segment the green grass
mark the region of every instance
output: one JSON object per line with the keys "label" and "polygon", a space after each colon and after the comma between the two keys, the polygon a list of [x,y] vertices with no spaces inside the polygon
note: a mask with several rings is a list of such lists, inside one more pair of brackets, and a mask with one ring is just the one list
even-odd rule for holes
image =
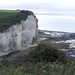
{"label": "green grass", "polygon": [[17,63],[9,63],[11,62],[5,63],[7,61],[5,61],[1,63],[0,64],[0,75],[75,75],[75,61],[71,61],[67,60],[69,61],[65,64],[62,63],[57,61],[52,63],[50,62],[46,62],[48,63],[44,62],[33,63],[31,62],[27,62],[19,64]]}
{"label": "green grass", "polygon": [[30,15],[34,13],[30,11],[26,11],[22,10],[23,11],[15,10],[0,10],[0,32],[2,32],[7,29],[13,25],[15,25],[21,23],[21,20],[26,20],[28,15]]}
{"label": "green grass", "polygon": [[15,15],[16,14],[21,11],[13,10],[0,10],[0,19],[3,18],[4,18]]}
{"label": "green grass", "polygon": [[0,12],[0,19],[5,18],[9,16],[15,15],[17,13],[15,12]]}

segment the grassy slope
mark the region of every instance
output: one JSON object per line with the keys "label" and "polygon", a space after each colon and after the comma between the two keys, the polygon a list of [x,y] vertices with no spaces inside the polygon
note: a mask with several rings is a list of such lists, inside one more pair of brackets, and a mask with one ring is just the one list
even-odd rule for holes
{"label": "grassy slope", "polygon": [[33,62],[28,61],[27,54],[29,51],[34,49],[35,48],[30,48],[24,51],[20,51],[15,53],[13,53],[8,56],[4,57],[4,58],[0,63],[0,75],[75,75],[75,61],[74,61],[67,59],[67,62],[65,63],[61,63],[63,62],[56,61],[52,63],[51,62],[47,62],[43,61],[35,63]]}
{"label": "grassy slope", "polygon": [[30,15],[34,13],[30,11],[26,11],[22,10],[23,11],[15,10],[0,10],[0,32],[2,32],[10,27],[10,26],[18,24],[22,21],[20,20],[26,20],[28,15]]}
{"label": "grassy slope", "polygon": [[[8,61],[9,59],[4,60],[1,62],[0,63],[0,75],[75,75],[75,61],[66,60],[69,62],[65,63],[62,63],[57,61],[52,63],[49,62],[45,63],[47,62],[42,62],[34,63],[27,61],[26,56],[23,56],[22,52],[23,53],[26,54],[26,51],[24,52],[25,51],[21,52],[21,54],[18,55],[19,60],[22,60],[20,59],[24,58],[24,62],[12,61],[14,62]],[[14,55],[17,55],[17,53],[11,55],[14,57]]]}
{"label": "grassy slope", "polygon": [[0,10],[0,19],[4,18],[15,15],[16,14],[21,11],[15,10]]}

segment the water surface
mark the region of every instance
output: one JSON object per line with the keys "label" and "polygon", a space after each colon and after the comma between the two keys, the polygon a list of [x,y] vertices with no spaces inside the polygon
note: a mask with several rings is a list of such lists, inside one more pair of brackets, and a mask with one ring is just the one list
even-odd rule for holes
{"label": "water surface", "polygon": [[67,15],[36,15],[36,16],[38,19],[38,23],[39,29],[44,30],[58,31],[71,32],[75,32],[75,16]]}

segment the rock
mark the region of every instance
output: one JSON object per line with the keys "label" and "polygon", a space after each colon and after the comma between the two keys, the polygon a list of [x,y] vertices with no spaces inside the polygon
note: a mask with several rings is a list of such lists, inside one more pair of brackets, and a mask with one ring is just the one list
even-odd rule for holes
{"label": "rock", "polygon": [[[38,36],[38,21],[35,15],[36,14],[31,14],[33,15],[28,15],[27,19],[25,20],[21,20],[21,23],[19,24],[13,25],[4,31],[2,32],[4,33],[0,33],[0,52],[5,52],[17,50],[20,50],[31,45],[31,44],[35,44],[33,43],[37,42]],[[20,11],[24,13],[26,12],[24,11]]]}

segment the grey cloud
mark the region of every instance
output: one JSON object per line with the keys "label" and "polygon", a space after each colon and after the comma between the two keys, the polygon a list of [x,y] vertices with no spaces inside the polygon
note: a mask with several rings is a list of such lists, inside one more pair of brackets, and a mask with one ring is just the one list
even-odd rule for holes
{"label": "grey cloud", "polygon": [[63,5],[63,7],[60,5],[55,4],[51,3],[31,3],[33,4],[29,3],[27,4],[23,4],[17,5],[11,6],[13,5],[9,6],[0,6],[0,8],[4,8],[15,9],[24,9],[37,10],[38,12],[39,8],[42,12],[42,10],[45,11],[43,10],[52,11],[75,11],[75,8],[73,7],[64,7]]}

